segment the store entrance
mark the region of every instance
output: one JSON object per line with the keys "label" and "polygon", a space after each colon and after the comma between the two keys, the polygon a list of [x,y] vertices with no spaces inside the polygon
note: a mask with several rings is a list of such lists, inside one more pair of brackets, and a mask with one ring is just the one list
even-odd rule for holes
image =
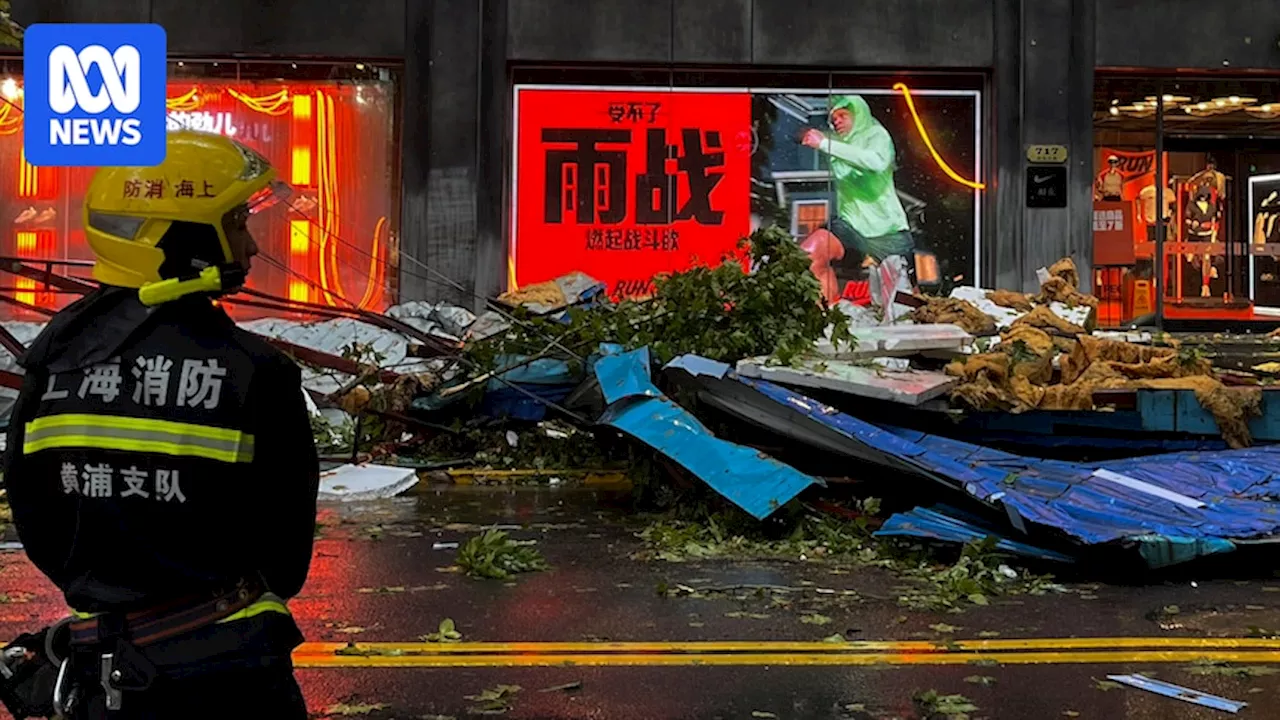
{"label": "store entrance", "polygon": [[1273,80],[1242,80],[1102,77],[1095,93],[1094,260],[1095,292],[1100,296],[1099,324],[1114,327],[1155,315],[1166,327],[1271,322],[1280,318],[1280,82]]}

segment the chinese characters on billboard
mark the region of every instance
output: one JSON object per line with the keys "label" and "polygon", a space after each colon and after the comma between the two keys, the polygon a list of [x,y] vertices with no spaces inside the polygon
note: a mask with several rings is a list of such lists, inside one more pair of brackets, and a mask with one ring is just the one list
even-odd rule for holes
{"label": "chinese characters on billboard", "polygon": [[699,262],[715,265],[749,230],[750,97],[742,94],[574,90],[526,90],[518,96],[519,123],[516,160],[515,235],[512,250],[515,284],[520,287],[579,270],[608,283],[616,294],[643,294],[655,273],[685,268]]}
{"label": "chinese characters on billboard", "polygon": [[685,269],[696,263],[716,264],[734,251],[740,238],[769,223],[787,229],[812,258],[826,298],[865,301],[870,270],[891,256],[901,256],[918,285],[927,287],[945,280],[976,285],[981,191],[979,92],[875,89],[830,92],[612,88],[608,87],[517,86],[509,284],[518,288],[579,270],[606,283],[615,297],[647,293],[655,274]]}

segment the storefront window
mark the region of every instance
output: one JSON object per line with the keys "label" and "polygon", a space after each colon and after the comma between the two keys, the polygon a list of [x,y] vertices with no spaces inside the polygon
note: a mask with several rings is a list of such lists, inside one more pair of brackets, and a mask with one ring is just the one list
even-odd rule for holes
{"label": "storefront window", "polygon": [[[1095,95],[1094,261],[1097,268],[1096,288],[1104,301],[1098,316],[1102,324],[1119,325],[1146,315],[1157,315],[1162,322],[1197,324],[1202,321],[1252,321],[1268,314],[1268,308],[1280,305],[1280,232],[1272,233],[1271,219],[1280,205],[1280,80],[1153,78],[1100,75]],[[1163,288],[1156,284],[1158,262]],[[1157,144],[1163,152],[1157,163]],[[1162,182],[1156,182],[1157,164]]]}
{"label": "storefront window", "polygon": [[[381,310],[395,301],[399,197],[396,80],[391,70],[363,65],[173,61],[168,86],[168,128],[189,128],[231,136],[265,155],[295,191],[288,210],[254,217],[250,226],[261,250],[246,285],[277,297],[330,305]],[[0,247],[4,255],[42,260],[87,261],[92,258],[82,231],[81,204],[94,168],[32,167],[22,155],[22,80],[18,67],[8,67],[0,85],[0,205]],[[11,288],[19,301],[57,310],[74,299],[32,279],[9,277],[0,283]],[[230,312],[244,318],[271,314],[259,308],[231,305]],[[88,266],[62,265],[54,271],[87,278]],[[0,312],[26,317],[29,313],[9,307]]]}
{"label": "storefront window", "polygon": [[868,303],[870,274],[896,256],[922,289],[938,290],[949,284],[980,284],[978,261],[984,189],[981,78],[935,80],[812,74],[787,77],[739,74],[725,78],[701,73],[673,76],[669,85],[521,82],[516,84],[509,286],[520,287],[578,270],[607,283],[615,297],[648,293],[654,274],[685,269],[696,263],[716,264],[732,253],[740,237],[771,223],[789,232],[809,253],[826,298]]}

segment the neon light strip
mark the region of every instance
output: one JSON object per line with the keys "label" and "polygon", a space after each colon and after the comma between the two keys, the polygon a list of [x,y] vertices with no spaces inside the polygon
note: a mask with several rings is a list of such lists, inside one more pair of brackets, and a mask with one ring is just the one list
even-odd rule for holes
{"label": "neon light strip", "polygon": [[381,299],[382,289],[382,280],[385,276],[385,269],[379,261],[378,255],[379,249],[379,236],[388,219],[384,216],[379,218],[375,226],[370,255],[369,281],[367,285],[363,296],[359,303],[359,307],[363,309],[369,309],[370,305]]}
{"label": "neon light strip", "polygon": [[985,189],[985,183],[965,179],[955,172],[940,155],[934,146],[920,116],[916,110],[910,89],[904,83],[896,83],[893,88],[901,92],[907,103],[908,108],[914,120],[918,131],[934,160],[947,175],[960,184],[979,190]]}

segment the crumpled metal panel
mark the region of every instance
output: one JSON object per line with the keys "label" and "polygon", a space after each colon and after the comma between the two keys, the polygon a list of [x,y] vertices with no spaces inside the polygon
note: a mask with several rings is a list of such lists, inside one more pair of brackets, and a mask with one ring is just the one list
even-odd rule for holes
{"label": "crumpled metal panel", "polygon": [[1280,446],[1209,452],[1183,452],[1091,464],[1030,458],[911,430],[878,427],[772,383],[738,377],[738,381],[838,432],[993,506],[1011,510],[1024,521],[1054,528],[1086,546],[1120,541],[1136,545],[1150,566],[1163,566],[1234,549],[1236,541],[1280,537]]}
{"label": "crumpled metal panel", "polygon": [[996,549],[1031,557],[1065,563],[1075,562],[1073,557],[1006,538],[1004,534],[961,513],[953,508],[942,507],[934,508],[917,507],[908,512],[895,513],[873,534],[878,537],[904,536],[929,538],[956,543],[966,543],[983,540],[991,536],[998,538]]}
{"label": "crumpled metal panel", "polygon": [[751,448],[718,439],[690,413],[664,396],[651,382],[648,349],[644,348],[631,352],[606,354],[595,363],[594,371],[609,406],[598,421],[627,433],[676,462],[757,519],[764,519],[811,485],[820,481]]}

